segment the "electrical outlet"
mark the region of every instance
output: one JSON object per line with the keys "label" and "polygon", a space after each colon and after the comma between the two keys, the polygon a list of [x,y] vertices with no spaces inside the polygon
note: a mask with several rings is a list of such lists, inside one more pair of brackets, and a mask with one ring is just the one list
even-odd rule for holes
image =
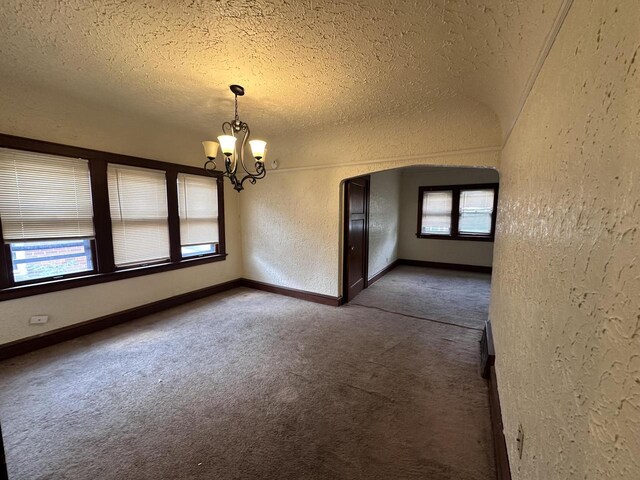
{"label": "electrical outlet", "polygon": [[524,433],[523,428],[521,424],[519,424],[517,437],[516,439],[519,458],[522,459],[523,447],[524,437]]}
{"label": "electrical outlet", "polygon": [[48,322],[48,315],[35,315],[37,316],[32,316],[30,320],[30,324],[44,324]]}

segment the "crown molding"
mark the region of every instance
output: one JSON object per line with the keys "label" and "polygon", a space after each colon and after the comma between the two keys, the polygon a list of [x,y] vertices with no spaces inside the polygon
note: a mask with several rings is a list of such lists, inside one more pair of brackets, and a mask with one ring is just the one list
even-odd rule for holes
{"label": "crown molding", "polygon": [[505,134],[502,148],[505,147],[516,124],[521,114],[533,88],[551,50],[573,4],[573,0],[564,0],[561,5],[557,13],[552,27],[547,36],[526,84],[520,98],[517,112]]}

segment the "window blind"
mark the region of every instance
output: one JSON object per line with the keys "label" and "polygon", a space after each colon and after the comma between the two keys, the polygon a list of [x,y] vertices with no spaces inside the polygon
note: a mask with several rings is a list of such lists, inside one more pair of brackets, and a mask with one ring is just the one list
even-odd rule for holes
{"label": "window blind", "polygon": [[88,162],[82,159],[64,157],[4,148],[0,148],[0,216],[5,240],[90,237],[94,237],[93,213]]}
{"label": "window blind", "polygon": [[424,192],[423,198],[422,215],[422,233],[426,234],[441,235],[451,235],[451,220],[453,191],[432,191],[430,192]]}
{"label": "window blind", "polygon": [[178,197],[180,224],[181,245],[185,246],[209,243],[215,243],[219,242],[217,182],[214,178],[196,175],[178,173]]}
{"label": "window blind", "polygon": [[119,165],[108,164],[108,183],[115,265],[122,266],[141,264],[168,259],[170,255],[169,242],[167,196],[165,172],[156,170]]}
{"label": "window blind", "polygon": [[491,225],[493,212],[494,194],[494,189],[484,189],[480,190],[471,190],[461,191],[460,198],[459,232],[464,234],[487,235],[491,233]]}

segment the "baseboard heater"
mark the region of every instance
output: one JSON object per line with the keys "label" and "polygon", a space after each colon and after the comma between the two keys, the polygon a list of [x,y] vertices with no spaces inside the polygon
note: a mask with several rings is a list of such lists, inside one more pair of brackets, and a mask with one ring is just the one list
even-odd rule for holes
{"label": "baseboard heater", "polygon": [[487,379],[489,383],[489,394],[490,410],[494,449],[494,453],[498,480],[511,480],[510,468],[501,412],[500,402],[497,384],[495,368],[495,353],[492,335],[491,322],[487,321],[482,335],[480,353],[480,373],[482,377]]}

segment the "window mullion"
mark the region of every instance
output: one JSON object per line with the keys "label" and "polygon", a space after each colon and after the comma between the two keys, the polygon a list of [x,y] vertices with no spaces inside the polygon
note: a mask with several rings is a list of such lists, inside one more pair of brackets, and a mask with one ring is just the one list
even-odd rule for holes
{"label": "window mullion", "polygon": [[180,225],[178,199],[177,170],[173,168],[166,170],[167,199],[168,209],[169,242],[170,248],[170,260],[175,263],[180,262],[182,258],[181,253]]}
{"label": "window mullion", "polygon": [[2,227],[0,222],[0,288],[6,288],[12,286],[12,276],[10,270],[11,261],[10,256],[8,245],[5,245],[2,232]]}
{"label": "window mullion", "polygon": [[460,205],[460,196],[461,188],[454,188],[452,194],[452,203],[451,226],[451,236],[456,237],[459,235],[459,227]]}
{"label": "window mullion", "polygon": [[97,272],[102,273],[114,272],[115,268],[112,232],[112,225],[109,201],[107,173],[107,162],[103,160],[91,159],[89,163],[94,222],[94,226],[96,242],[95,249],[97,257]]}
{"label": "window mullion", "polygon": [[225,233],[225,215],[224,202],[223,177],[219,176],[217,179],[218,210],[218,227],[219,231],[218,240],[218,247],[216,253],[222,254],[226,254]]}

